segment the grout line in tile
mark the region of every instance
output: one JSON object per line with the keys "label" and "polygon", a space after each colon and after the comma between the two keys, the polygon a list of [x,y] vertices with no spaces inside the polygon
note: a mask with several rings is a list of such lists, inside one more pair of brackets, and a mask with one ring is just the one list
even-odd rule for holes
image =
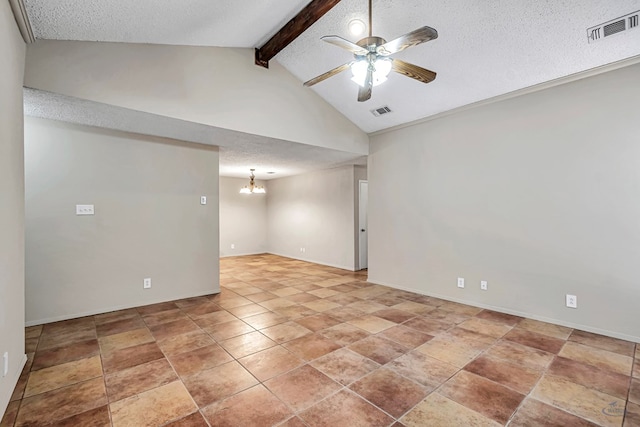
{"label": "grout line in tile", "polygon": [[[265,277],[265,270],[258,268],[247,268],[237,267],[229,270],[223,269],[221,271],[221,275],[232,274],[237,272],[241,272],[241,274],[244,274],[248,271],[252,271],[256,273],[254,276],[256,278],[261,277]],[[335,270],[327,269],[318,269],[321,271],[326,271],[327,273],[312,275],[308,275],[305,277],[309,279],[309,283],[314,280],[328,280],[334,277],[332,275],[335,273],[328,273]],[[522,401],[516,410],[512,414],[510,420],[507,422],[510,422],[511,418],[515,415],[520,408],[525,399],[530,396],[530,395],[537,386],[541,379],[546,374],[548,370],[552,363],[549,363],[541,372],[541,373],[537,380],[535,385],[529,390],[529,392]],[[337,383],[341,385],[341,388],[334,393],[326,397],[318,402],[314,403],[314,405],[334,395],[342,390],[347,389],[351,393],[365,400],[364,397],[360,396],[356,393],[349,389],[348,387],[357,381],[366,376],[371,374],[371,371],[362,377],[357,379],[353,381],[349,384],[344,386],[334,380]],[[504,334],[502,337],[496,338],[492,344],[488,347],[479,352],[476,356],[471,359],[467,364],[470,363],[483,355],[490,349],[494,347],[500,340],[504,338]],[[437,392],[440,388],[444,384],[448,381],[454,376],[458,374],[462,370],[464,370],[464,367],[460,368],[457,368],[456,372],[452,376],[440,383],[438,387],[426,396],[428,397],[431,393]],[[282,262],[278,263],[273,263],[269,265],[280,264],[284,264],[282,265],[288,268],[299,265],[310,265],[307,263],[301,263],[295,262],[285,263]],[[449,328],[445,331],[441,331],[434,334],[429,334],[434,336],[438,336],[445,333],[450,331],[459,325],[456,323]],[[361,282],[362,280],[366,281],[366,277],[362,276],[358,277],[354,276],[351,276],[350,279],[353,279],[349,282],[344,283],[354,283],[360,280]],[[372,295],[364,297],[359,299],[362,301],[373,301],[381,295]],[[220,341],[216,340],[213,336],[198,325],[199,330],[206,333],[208,337],[210,337],[216,344],[220,345]],[[235,318],[240,320],[247,324],[244,320],[239,318],[231,313],[223,307],[220,308],[230,314]],[[304,361],[304,363],[293,369],[296,369],[306,365],[310,365],[311,361]],[[248,370],[243,366],[243,368],[249,372],[258,382],[264,386],[264,382],[260,381]],[[413,410],[415,406],[404,412],[398,419],[405,415],[409,413]],[[184,312],[183,307],[179,307],[179,308],[183,314],[187,315],[187,317],[193,320],[193,317],[189,315]],[[289,280],[285,274],[282,277],[276,280],[284,281]],[[173,365],[169,362],[177,377],[182,382],[182,377],[178,376]],[[416,382],[410,378],[408,378],[403,375],[400,375],[404,378],[414,383]],[[239,363],[239,358],[233,357],[235,356],[230,355],[233,360]],[[267,308],[269,314],[270,313],[279,314],[272,310]],[[510,327],[509,331],[505,332],[505,334],[511,330],[517,325],[508,325],[512,327]],[[163,350],[162,353],[168,362],[169,359]],[[377,369],[384,368],[387,364],[383,365],[379,365]],[[366,331],[369,335],[367,336],[376,336],[380,334],[371,334],[367,331]],[[248,286],[254,286],[253,284],[242,281]],[[39,336],[38,341],[36,348],[40,345],[41,341]],[[351,343],[340,347],[342,348],[346,348],[353,343]],[[285,322],[291,320],[288,315],[284,317],[286,317]],[[102,362],[102,346],[99,346],[101,353],[101,364]],[[145,320],[144,324],[149,331],[149,326]],[[231,290],[227,293],[233,294],[234,298],[236,294]],[[215,303],[212,298],[207,298],[215,304],[219,306],[219,304]],[[281,343],[277,345],[281,347],[288,351]],[[383,412],[386,413],[386,412],[376,406],[377,405],[371,404],[375,407],[379,409]],[[266,289],[260,288],[264,293],[269,291]],[[92,319],[95,328],[95,316]],[[290,370],[284,373],[280,373],[279,375],[283,375],[292,370]],[[350,292],[344,292],[343,295],[348,295]],[[401,325],[407,322],[407,321],[396,324]],[[227,350],[222,347],[227,354],[230,354]],[[262,306],[262,304],[253,302],[251,303],[256,304]],[[269,275],[269,277],[278,277],[275,275]],[[300,411],[296,412],[291,412],[296,414],[296,417]],[[406,354],[411,351],[415,350],[415,348],[409,350]],[[154,336],[153,338],[153,342],[157,342]],[[638,363],[638,362],[634,357],[634,363]],[[474,316],[469,316],[469,319],[476,317]],[[103,377],[106,381],[106,375],[102,375]],[[111,413],[109,409],[109,415],[111,420]],[[19,399],[21,405],[23,399]],[[341,325],[342,324],[348,323],[341,321]],[[265,281],[269,280],[270,283],[272,281],[266,278]],[[285,286],[296,286],[291,284]],[[200,408],[196,405],[196,406],[200,412]],[[307,410],[309,408],[306,408],[301,411]],[[417,315],[414,317],[423,317]],[[471,331],[470,332],[478,333],[479,332]],[[554,361],[557,355],[554,355]],[[632,373],[633,371],[633,363],[632,365]],[[395,417],[391,417],[392,419],[396,419]],[[225,397],[228,398],[234,395]],[[294,321],[300,319],[296,318]],[[104,366],[103,368],[103,374],[104,374]],[[302,292],[308,292],[307,290]],[[296,303],[295,305],[301,305]],[[345,307],[342,304],[341,307]],[[391,308],[389,305],[387,308]],[[627,401],[628,399],[628,393],[627,395]],[[255,354],[256,352],[250,353]],[[105,390],[106,388],[106,383],[105,384]],[[421,400],[418,404],[423,401]],[[567,411],[562,410],[566,413]],[[252,272],[248,274],[253,274]],[[494,323],[499,323],[498,321]],[[320,359],[317,358],[313,360]],[[341,277],[339,276],[334,276],[337,277]],[[224,288],[224,285],[221,287]],[[345,277],[348,275],[344,275]],[[334,286],[328,287],[330,288]],[[490,381],[495,382],[490,380],[487,378]],[[243,391],[237,392],[239,393]],[[236,395],[237,393],[233,394]],[[260,286],[255,286],[258,287]],[[325,299],[327,298],[322,298]],[[341,319],[336,319],[339,320]],[[276,323],[279,324],[281,323]],[[272,326],[274,325],[269,325]],[[321,331],[316,331],[319,332]],[[325,355],[321,356],[322,357]],[[208,420],[207,423],[208,425]],[[193,401],[193,397],[192,398]]]}
{"label": "grout line in tile", "polygon": [[632,355],[632,363],[629,381],[629,386],[627,392],[627,394],[623,416],[623,426],[627,418],[627,409],[629,405],[629,400],[631,392],[631,386],[634,380],[633,373],[636,366],[639,362],[635,356],[637,351],[639,347],[640,349],[640,344],[635,343]]}

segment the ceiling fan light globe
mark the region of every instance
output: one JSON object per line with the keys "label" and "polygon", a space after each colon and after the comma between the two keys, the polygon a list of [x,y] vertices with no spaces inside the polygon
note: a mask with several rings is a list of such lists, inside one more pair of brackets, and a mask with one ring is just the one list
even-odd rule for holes
{"label": "ceiling fan light globe", "polygon": [[385,76],[378,76],[376,77],[374,73],[373,84],[374,87],[379,85],[383,83],[387,80],[387,77]]}
{"label": "ceiling fan light globe", "polygon": [[365,60],[355,61],[351,66],[352,76],[351,80],[358,84],[358,85],[363,86],[365,81],[368,68],[368,62]]}
{"label": "ceiling fan light globe", "polygon": [[249,186],[246,186],[244,187],[240,190],[240,194],[251,194],[251,190],[247,187]]}
{"label": "ceiling fan light globe", "polygon": [[392,60],[388,58],[377,58],[374,63],[375,72],[374,73],[374,81],[376,80],[376,76],[379,76],[379,79],[383,79],[381,82],[385,80],[390,73],[392,68]]}
{"label": "ceiling fan light globe", "polygon": [[[388,58],[377,58],[373,64],[374,70],[372,82],[374,87],[385,82],[392,68],[392,61]],[[352,64],[351,69],[353,76],[351,80],[363,88],[364,85],[369,64],[367,60],[360,60],[362,61],[357,61]]]}

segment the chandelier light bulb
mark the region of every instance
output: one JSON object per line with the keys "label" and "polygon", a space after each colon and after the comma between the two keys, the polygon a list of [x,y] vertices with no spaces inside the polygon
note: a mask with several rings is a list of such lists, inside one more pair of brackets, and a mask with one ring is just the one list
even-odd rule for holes
{"label": "chandelier light bulb", "polygon": [[266,193],[264,186],[259,186],[255,184],[255,177],[254,173],[255,169],[250,169],[251,173],[250,174],[250,178],[249,185],[244,186],[240,191],[240,194],[254,194],[252,193],[262,194]]}

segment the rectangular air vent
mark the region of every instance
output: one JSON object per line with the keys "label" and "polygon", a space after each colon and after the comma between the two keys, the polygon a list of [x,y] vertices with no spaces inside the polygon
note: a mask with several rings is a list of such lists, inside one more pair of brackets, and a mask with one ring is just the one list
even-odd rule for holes
{"label": "rectangular air vent", "polygon": [[388,106],[384,106],[371,110],[371,112],[372,114],[377,117],[382,115],[387,114],[392,112]]}
{"label": "rectangular air vent", "polygon": [[638,27],[638,18],[640,14],[640,10],[632,13],[587,29],[587,34],[588,42],[591,43],[601,40],[612,35],[633,29]]}

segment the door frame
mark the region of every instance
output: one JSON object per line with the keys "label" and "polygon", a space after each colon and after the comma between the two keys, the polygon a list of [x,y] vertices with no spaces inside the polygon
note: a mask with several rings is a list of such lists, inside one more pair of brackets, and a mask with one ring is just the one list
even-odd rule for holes
{"label": "door frame", "polygon": [[[357,225],[358,245],[358,270],[362,270],[368,267],[368,180],[358,180],[358,221]],[[366,185],[366,203],[362,204],[363,189],[363,185]],[[363,213],[364,215],[364,224],[362,224]],[[363,229],[365,230],[364,232],[360,231]],[[363,232],[364,236],[364,243],[363,240]]]}

